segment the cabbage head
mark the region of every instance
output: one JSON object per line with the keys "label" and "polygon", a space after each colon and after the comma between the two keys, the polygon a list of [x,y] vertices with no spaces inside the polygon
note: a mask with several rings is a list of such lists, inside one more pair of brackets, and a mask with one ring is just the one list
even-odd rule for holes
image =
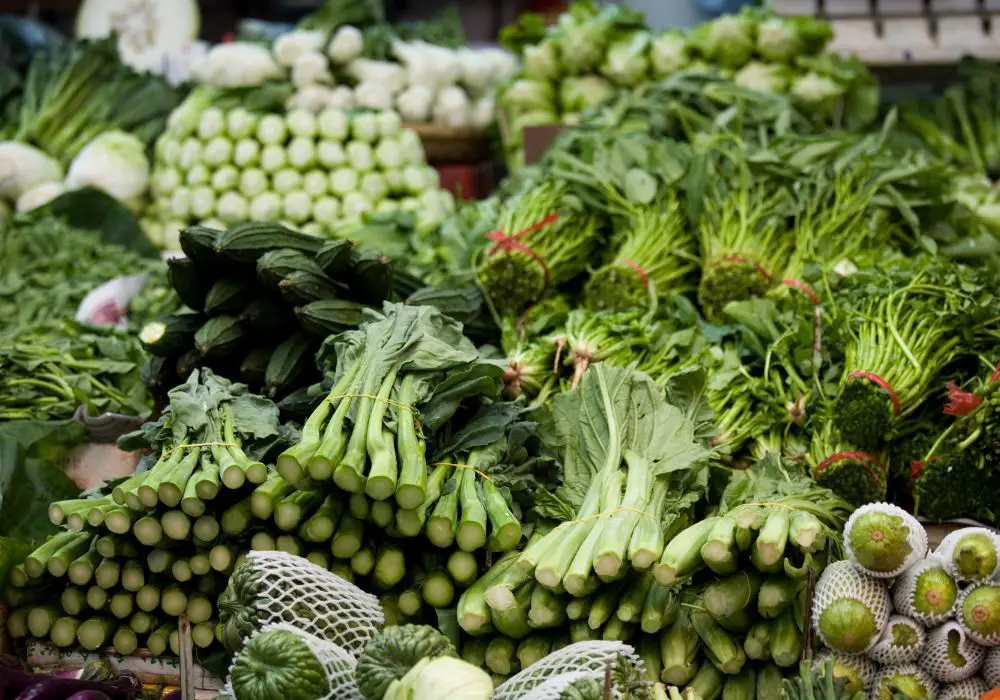
{"label": "cabbage head", "polygon": [[630,86],[637,85],[647,80],[650,70],[649,50],[651,41],[650,34],[645,31],[637,31],[619,38],[610,44],[604,61],[600,68],[600,73],[617,85]]}
{"label": "cabbage head", "polygon": [[832,30],[828,23],[809,17],[783,18],[773,17],[762,22],[758,25],[756,50],[758,54],[769,61],[791,63],[797,56],[819,53],[832,37]]}
{"label": "cabbage head", "polygon": [[562,59],[563,68],[567,74],[576,75],[587,73],[596,69],[603,57],[608,42],[607,29],[603,22],[599,21],[596,14],[584,3],[575,3],[568,12],[561,15],[558,26],[559,32],[559,48]]}
{"label": "cabbage head", "polygon": [[546,41],[539,44],[525,47],[523,54],[523,72],[527,78],[539,80],[557,80],[562,72],[557,45],[554,41]]}
{"label": "cabbage head", "polygon": [[744,13],[737,15],[727,15],[700,26],[691,34],[691,41],[693,45],[703,57],[725,68],[738,69],[747,63],[753,55],[756,44],[757,23],[750,15]]}
{"label": "cabbage head", "polygon": [[501,103],[504,109],[520,112],[531,111],[543,111],[552,113],[556,111],[555,100],[555,91],[552,84],[546,81],[542,81],[526,79],[518,79],[507,86],[501,97]]}
{"label": "cabbage head", "polygon": [[791,72],[787,67],[780,64],[770,64],[757,61],[752,61],[735,73],[734,82],[744,87],[761,92],[781,93],[787,91],[791,78]]}
{"label": "cabbage head", "polygon": [[660,78],[683,69],[688,63],[690,59],[686,38],[679,31],[666,31],[652,41],[650,48],[650,60],[653,77]]}
{"label": "cabbage head", "polygon": [[90,186],[100,189],[120,201],[132,200],[142,195],[148,187],[150,176],[150,167],[143,142],[134,135],[118,130],[101,133],[83,148],[69,166],[66,181],[67,188],[74,189]]}
{"label": "cabbage head", "polygon": [[563,80],[559,89],[559,102],[563,112],[581,112],[593,107],[606,103],[615,94],[615,87],[606,79],[598,75],[587,75],[576,77],[569,77]]}

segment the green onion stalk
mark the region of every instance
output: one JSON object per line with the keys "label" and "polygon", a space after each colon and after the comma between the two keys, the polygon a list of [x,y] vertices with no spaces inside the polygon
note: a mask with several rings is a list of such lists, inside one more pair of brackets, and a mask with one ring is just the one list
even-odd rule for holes
{"label": "green onion stalk", "polygon": [[595,310],[623,310],[645,305],[651,293],[662,296],[691,290],[690,275],[697,267],[694,243],[676,199],[670,195],[646,207],[634,206],[621,225],[626,228],[614,259],[609,263],[592,272],[584,288],[585,306]]}
{"label": "green onion stalk", "polygon": [[577,309],[570,312],[565,329],[566,346],[569,351],[567,362],[572,365],[574,371],[571,387],[576,389],[590,364],[600,362],[621,366],[630,365],[649,345],[649,315],[636,311],[614,312],[598,312],[585,309]]}
{"label": "green onion stalk", "polygon": [[842,434],[863,449],[875,449],[884,442],[901,419],[917,409],[933,389],[934,380],[953,357],[960,338],[959,329],[944,315],[932,313],[932,307],[947,308],[949,290],[917,283],[868,302],[862,311],[856,312],[853,336],[847,345],[842,380],[832,408],[832,420]]}
{"label": "green onion stalk", "polygon": [[558,377],[554,365],[554,351],[549,343],[534,341],[517,346],[507,357],[508,364],[503,376],[507,396],[512,399],[522,395],[532,398],[541,397],[542,402],[551,391]]}
{"label": "green onion stalk", "polygon": [[783,269],[793,249],[793,239],[783,229],[780,220],[780,194],[767,194],[760,189],[746,186],[738,186],[726,195],[707,198],[706,211],[699,225],[699,243],[702,262],[702,274],[698,289],[698,299],[704,314],[709,320],[718,321],[723,318],[723,311],[727,303],[764,295],[775,283],[774,276]]}
{"label": "green onion stalk", "polygon": [[849,503],[859,506],[867,503],[883,501],[886,497],[888,472],[885,456],[877,452],[873,453],[860,450],[841,440],[828,422],[822,429],[814,433],[807,457],[813,479],[819,484],[828,488]]}
{"label": "green onion stalk", "polygon": [[496,230],[487,235],[489,245],[478,268],[479,281],[493,302],[500,307],[518,309],[540,300],[545,292],[571,279],[586,270],[601,242],[599,217],[583,211],[561,183],[547,181],[528,189],[508,202],[496,223]]}
{"label": "green onion stalk", "polygon": [[1000,477],[996,468],[1000,454],[1000,443],[996,437],[1000,428],[997,409],[999,384],[997,371],[992,368],[989,377],[977,383],[973,391],[965,391],[953,382],[948,386],[948,401],[943,412],[956,419],[940,431],[924,455],[910,464],[916,513],[934,520],[946,520],[962,517],[975,517],[986,522],[996,522],[1000,511]]}

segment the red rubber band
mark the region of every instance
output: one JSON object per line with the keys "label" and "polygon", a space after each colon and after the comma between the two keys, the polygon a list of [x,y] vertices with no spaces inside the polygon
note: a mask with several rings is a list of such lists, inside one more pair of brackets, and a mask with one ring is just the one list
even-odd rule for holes
{"label": "red rubber band", "polygon": [[629,259],[622,259],[621,262],[634,270],[640,278],[643,284],[643,286],[648,288],[649,280],[647,275],[643,269],[635,262]]}
{"label": "red rubber band", "polygon": [[993,382],[1000,378],[1000,363],[999,361],[995,367],[994,371],[989,378],[989,383]]}
{"label": "red rubber band", "polygon": [[786,278],[781,280],[779,284],[794,288],[806,294],[814,306],[818,306],[820,304],[820,300],[813,290],[804,282],[800,280]]}
{"label": "red rubber band", "polygon": [[844,460],[856,460],[868,471],[880,487],[883,485],[883,479],[871,468],[870,464],[876,464],[883,472],[887,471],[885,466],[876,458],[866,453],[860,452],[842,451],[832,454],[825,459],[814,469],[814,475],[818,476],[822,471],[832,464]]}
{"label": "red rubber band", "polygon": [[753,265],[765,278],[769,282],[773,282],[773,276],[765,269],[761,263],[753,258],[736,255],[729,255],[719,259],[718,263],[728,262],[744,264],[749,263]]}
{"label": "red rubber band", "polygon": [[856,378],[864,378],[879,386],[887,392],[893,404],[895,415],[899,416],[901,412],[901,407],[897,396],[889,384],[881,377],[875,373],[864,371],[853,371],[847,377],[848,380]]}
{"label": "red rubber band", "polygon": [[917,460],[911,460],[911,481],[915,483],[921,472],[930,462],[943,459],[944,455],[935,455],[925,461]]}
{"label": "red rubber band", "polygon": [[513,234],[508,234],[502,231],[495,231],[485,234],[486,239],[495,242],[486,255],[491,256],[502,250],[523,252],[534,258],[542,267],[547,281],[549,272],[546,264],[536,251],[517,240],[523,236],[540,229],[558,220],[559,216],[557,212],[553,212],[537,223]]}

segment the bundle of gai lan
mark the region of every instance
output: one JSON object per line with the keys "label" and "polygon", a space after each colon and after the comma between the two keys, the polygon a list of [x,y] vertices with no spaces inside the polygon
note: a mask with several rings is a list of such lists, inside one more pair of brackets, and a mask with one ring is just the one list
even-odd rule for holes
{"label": "bundle of gai lan", "polygon": [[663,520],[673,516],[666,504],[670,491],[679,489],[674,478],[683,480],[693,473],[708,476],[698,465],[710,452],[695,439],[695,425],[682,410],[668,403],[663,390],[642,372],[596,364],[585,374],[579,389],[558,395],[540,422],[541,439],[561,457],[564,484],[553,493],[545,493],[545,516],[562,522],[547,533],[532,538],[522,552],[500,562],[463,596],[459,604],[459,621],[469,632],[463,611],[475,609],[484,597],[495,614],[520,605],[515,593],[531,583],[550,591],[563,590],[574,596],[585,595],[630,570],[647,571],[659,558],[664,546]]}
{"label": "bundle of gai lan", "polygon": [[490,402],[499,399],[503,366],[481,359],[474,345],[463,334],[461,325],[433,308],[386,303],[382,312],[368,311],[369,319],[359,327],[328,339],[320,353],[337,357],[332,389],[303,425],[300,441],[277,457],[277,469],[284,481],[297,486],[308,478],[320,482],[332,480],[341,490],[383,501],[394,497],[401,509],[414,510],[423,504],[432,485],[428,480],[427,442],[453,415],[466,399]]}

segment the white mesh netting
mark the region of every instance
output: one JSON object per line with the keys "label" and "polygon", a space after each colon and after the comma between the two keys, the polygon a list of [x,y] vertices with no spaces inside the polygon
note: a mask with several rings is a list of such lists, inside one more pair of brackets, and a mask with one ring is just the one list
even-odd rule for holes
{"label": "white mesh netting", "polygon": [[1000,583],[978,583],[967,587],[960,594],[955,606],[956,618],[971,640],[983,646],[992,647],[1000,646],[1000,606],[996,603],[1000,595]]}
{"label": "white mesh netting", "polygon": [[915,661],[924,649],[926,638],[926,633],[922,626],[911,618],[901,615],[891,615],[885,628],[876,643],[868,652],[869,657],[880,664],[889,665],[896,665]]}
{"label": "white mesh netting", "polygon": [[[817,583],[813,606],[813,621],[817,633],[826,645],[834,650],[852,652],[853,648],[844,648],[840,639],[830,637],[826,632],[831,630],[823,614],[828,607],[840,601],[849,600],[858,601],[872,613],[876,628],[861,651],[868,651],[875,644],[888,621],[891,610],[891,603],[888,592],[882,580],[865,575],[847,560],[830,564],[824,571]],[[853,631],[844,629],[837,631],[847,634]]]}
{"label": "white mesh netting", "polygon": [[937,700],[979,700],[980,697],[990,689],[987,683],[981,677],[973,677],[966,680],[944,686],[937,697]]}
{"label": "white mesh netting", "polygon": [[932,697],[937,695],[939,684],[928,674],[915,665],[911,664],[905,664],[896,666],[886,666],[877,672],[872,682],[868,687],[868,700],[879,700],[883,695],[882,691],[887,682],[893,682],[898,683],[897,679],[908,676],[921,685],[923,690],[922,697]]}
{"label": "white mesh netting", "polygon": [[[897,506],[887,503],[871,503],[856,509],[845,525],[844,544],[849,560],[864,573],[877,578],[894,578],[918,561],[926,556],[928,543],[925,529],[913,516]],[[883,547],[887,549],[893,547],[907,547],[910,551],[904,555],[901,561],[890,569],[886,569],[878,565],[879,560],[886,561],[885,557],[878,556],[879,550]],[[868,540],[873,556],[869,556],[863,564],[860,560],[852,545],[857,539]],[[873,522],[873,516],[879,520]]]}
{"label": "white mesh netting", "polygon": [[915,564],[903,573],[892,587],[892,601],[896,611],[914,619],[926,626],[935,626],[954,616],[954,604],[958,595],[958,587],[942,560],[935,556],[931,556]]}
{"label": "white mesh netting", "polygon": [[492,700],[539,700],[559,695],[528,695],[556,676],[569,673],[593,674],[588,677],[603,678],[606,666],[615,662],[619,655],[624,657],[641,671],[643,664],[632,647],[621,642],[599,641],[586,641],[572,644],[555,651],[509,679],[497,687],[493,693]]}
{"label": "white mesh netting", "polygon": [[377,598],[323,568],[300,557],[277,551],[251,551],[248,556],[259,576],[258,619],[262,627],[271,624],[285,623],[335,645],[355,657],[362,653],[366,645],[384,625],[384,614]]}
{"label": "white mesh netting", "polygon": [[[935,553],[945,564],[952,575],[960,581],[980,581],[993,578],[1000,574],[1000,537],[994,532],[984,527],[969,527],[957,530],[949,534],[942,540]],[[976,555],[984,539],[992,546],[992,551],[981,557]],[[969,538],[969,542],[964,542],[964,538]],[[978,573],[974,573],[981,569],[986,569]]]}
{"label": "white mesh netting", "polygon": [[919,660],[920,667],[928,672],[938,681],[952,683],[964,680],[973,676],[980,670],[986,655],[985,648],[971,640],[962,626],[954,621],[950,621],[928,632],[926,646]]}
{"label": "white mesh netting", "polygon": [[982,675],[990,688],[1000,687],[1000,647],[996,647],[988,650],[987,655],[982,668]]}
{"label": "white mesh netting", "polygon": [[[354,682],[355,657],[336,644],[322,639],[298,629],[293,624],[277,623],[265,626],[249,639],[268,631],[279,630],[289,632],[302,639],[323,667],[330,690],[316,700],[366,700]],[[226,693],[240,700],[232,685],[232,672],[238,656],[237,654],[230,668],[224,689]]]}
{"label": "white mesh netting", "polygon": [[[604,672],[588,671],[577,671],[559,674],[547,680],[524,695],[518,700],[559,700],[563,692],[575,682],[587,679],[598,679],[598,675],[603,677]],[[611,697],[618,700],[623,696],[617,689],[612,688]]]}
{"label": "white mesh netting", "polygon": [[863,655],[851,655],[822,648],[814,657],[814,667],[820,667],[828,659],[832,658],[837,666],[847,669],[860,680],[865,687],[872,681],[879,668],[876,662]]}

